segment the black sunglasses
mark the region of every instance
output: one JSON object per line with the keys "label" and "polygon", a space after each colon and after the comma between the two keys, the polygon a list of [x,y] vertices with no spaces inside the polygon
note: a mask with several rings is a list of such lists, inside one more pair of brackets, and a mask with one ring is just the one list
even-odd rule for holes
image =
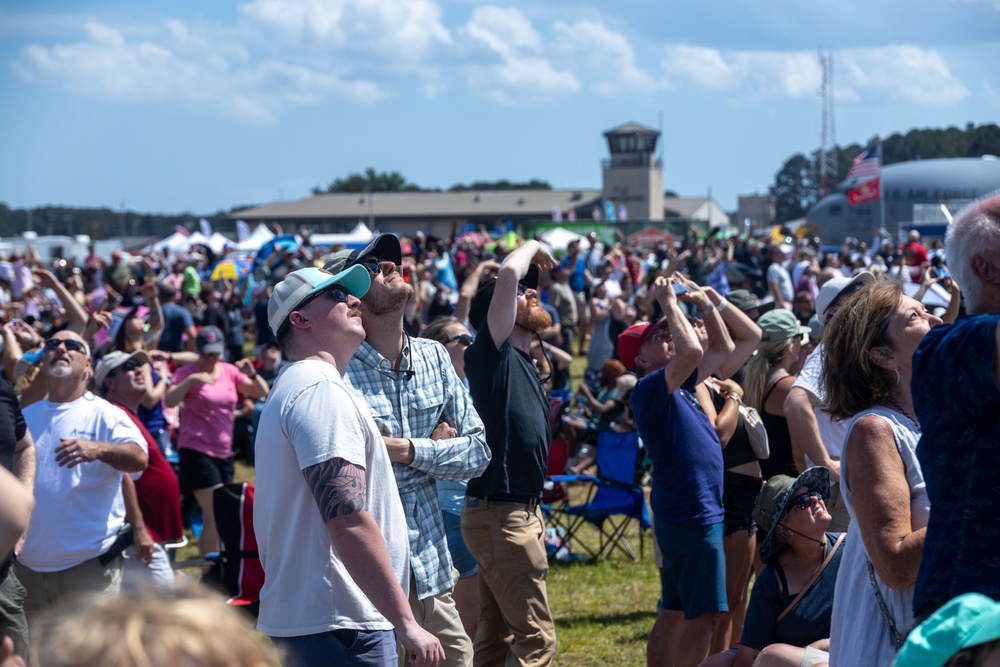
{"label": "black sunglasses", "polygon": [[110,374],[110,376],[114,376],[121,372],[129,373],[137,369],[143,365],[132,361],[130,361],[113,370]]}
{"label": "black sunglasses", "polygon": [[367,270],[373,277],[382,272],[381,264],[392,264],[394,272],[399,270],[400,266],[392,260],[384,257],[376,259],[374,258],[367,259],[358,263]]}
{"label": "black sunglasses", "polygon": [[444,343],[446,346],[454,342],[458,342],[463,346],[467,347],[473,343],[474,339],[471,335],[467,334],[460,334],[447,339]]}
{"label": "black sunglasses", "polygon": [[[313,294],[309,296],[296,306],[293,311],[299,311],[306,307],[313,301],[321,296],[324,296],[340,303],[346,303],[349,301],[350,293],[341,283],[337,283],[327,289]],[[280,337],[289,325],[289,321],[286,319],[279,328],[276,336]]]}
{"label": "black sunglasses", "polygon": [[804,510],[810,508],[813,504],[814,500],[822,500],[822,493],[815,490],[811,490],[806,493],[801,494],[792,500],[797,508]]}
{"label": "black sunglasses", "polygon": [[67,351],[73,351],[85,353],[86,347],[84,343],[71,339],[53,339],[46,340],[44,347],[45,351],[54,351],[58,349],[60,345],[64,345]]}

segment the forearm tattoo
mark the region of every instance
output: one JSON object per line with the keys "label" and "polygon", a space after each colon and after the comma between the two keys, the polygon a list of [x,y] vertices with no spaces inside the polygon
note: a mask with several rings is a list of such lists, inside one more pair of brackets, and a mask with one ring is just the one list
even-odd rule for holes
{"label": "forearm tattoo", "polygon": [[303,474],[312,491],[324,521],[329,521],[337,517],[366,510],[366,482],[364,469],[341,458],[334,458],[303,469]]}

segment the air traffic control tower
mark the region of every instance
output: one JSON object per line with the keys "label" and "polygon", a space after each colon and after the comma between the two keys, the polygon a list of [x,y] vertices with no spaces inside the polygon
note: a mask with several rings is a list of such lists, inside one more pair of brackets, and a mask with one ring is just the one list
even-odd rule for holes
{"label": "air traffic control tower", "polygon": [[612,200],[616,206],[625,205],[629,220],[664,220],[663,178],[662,165],[655,152],[660,133],[656,130],[634,122],[629,122],[605,132],[611,158],[602,162],[603,178],[603,198]]}

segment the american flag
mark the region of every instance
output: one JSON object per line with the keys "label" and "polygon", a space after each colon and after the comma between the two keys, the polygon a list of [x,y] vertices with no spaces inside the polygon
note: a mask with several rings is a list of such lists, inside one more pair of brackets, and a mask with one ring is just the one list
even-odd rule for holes
{"label": "american flag", "polygon": [[863,178],[871,176],[877,176],[879,173],[879,150],[880,144],[876,143],[854,158],[850,169],[847,174],[847,178]]}

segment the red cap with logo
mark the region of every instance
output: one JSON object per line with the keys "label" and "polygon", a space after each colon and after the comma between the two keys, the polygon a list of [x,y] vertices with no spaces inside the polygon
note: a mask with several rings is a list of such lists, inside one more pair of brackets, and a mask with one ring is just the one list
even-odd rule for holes
{"label": "red cap with logo", "polygon": [[642,322],[634,324],[621,333],[618,338],[618,351],[620,360],[629,371],[635,371],[635,360],[643,343],[659,330],[665,327],[667,323],[664,318],[657,323]]}

